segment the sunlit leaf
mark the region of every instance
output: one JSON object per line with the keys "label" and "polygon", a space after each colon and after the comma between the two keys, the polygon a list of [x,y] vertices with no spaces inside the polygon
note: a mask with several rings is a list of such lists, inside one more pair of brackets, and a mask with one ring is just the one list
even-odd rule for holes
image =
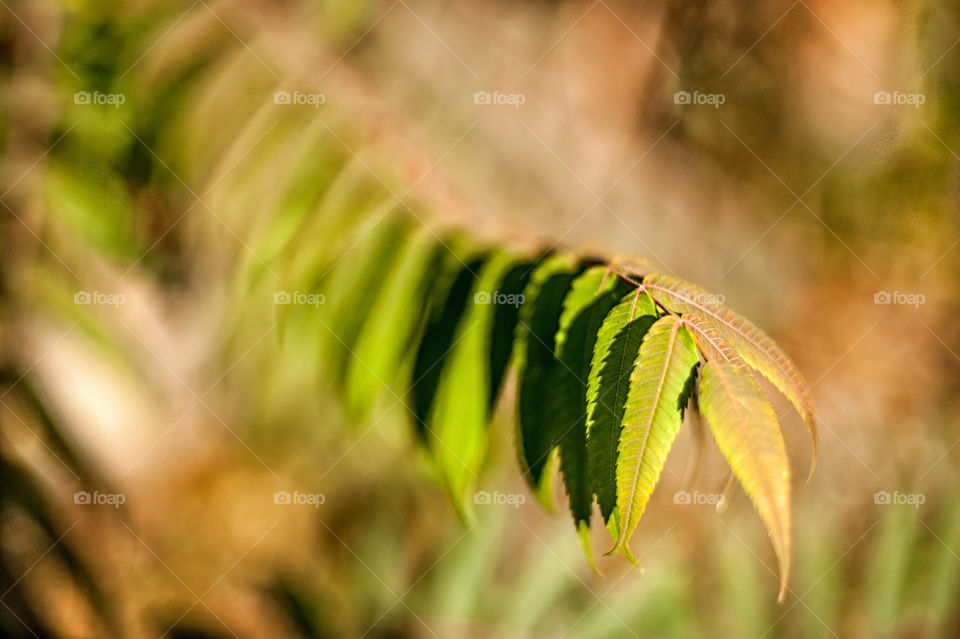
{"label": "sunlit leaf", "polygon": [[708,359],[702,368],[699,399],[700,408],[713,434],[719,448],[757,509],[769,532],[777,556],[780,572],[780,601],[784,598],[790,574],[791,530],[789,468],[784,444],[775,413],[747,367],[731,361]]}
{"label": "sunlit leaf", "polygon": [[497,307],[506,299],[493,295],[506,275],[518,262],[517,258],[504,252],[497,252],[483,265],[456,332],[456,336],[439,383],[433,408],[428,423],[431,450],[441,475],[458,510],[465,519],[472,520],[472,497],[487,447],[487,426],[490,408],[490,390],[494,383],[491,370],[477,364],[485,361],[490,352],[494,336],[493,329]]}
{"label": "sunlit leaf", "polygon": [[682,420],[682,412],[687,400],[686,391],[688,381],[699,358],[692,338],[676,316],[669,315],[663,317],[652,325],[644,338],[631,376],[618,452],[617,473],[617,505],[621,526],[620,535],[611,553],[619,551],[629,540],[640,519],[658,480]]}
{"label": "sunlit leaf", "polygon": [[429,277],[444,248],[430,230],[422,227],[406,241],[393,269],[386,274],[381,292],[374,303],[357,339],[347,376],[346,398],[349,405],[360,417],[367,411],[376,396],[392,381],[403,355],[409,347],[411,337],[418,324],[419,314],[429,282]]}
{"label": "sunlit leaf", "polygon": [[638,290],[623,297],[604,319],[599,329],[591,361],[586,392],[587,411],[586,428],[588,463],[595,493],[604,521],[609,521],[616,508],[616,470],[617,452],[630,378],[644,335],[656,319],[656,307],[646,294]]}
{"label": "sunlit leaf", "polygon": [[[561,365],[555,368],[558,400],[564,404],[566,421],[561,422],[562,429],[559,435],[560,465],[573,516],[581,537],[589,534],[589,524],[594,492],[588,465],[586,433],[586,390],[590,365],[599,330],[604,318],[628,287],[604,266],[596,266],[589,269],[575,280],[564,300],[557,333],[555,349]],[[582,531],[585,522],[587,533]]]}
{"label": "sunlit leaf", "polygon": [[791,401],[805,421],[810,434],[813,450],[811,473],[815,464],[818,452],[818,443],[816,423],[810,391],[795,365],[774,341],[749,321],[722,305],[716,297],[694,285],[666,275],[656,274],[645,277],[642,284],[652,297],[675,312],[682,314],[696,313],[711,323],[721,337],[729,343],[746,363],[766,378]]}

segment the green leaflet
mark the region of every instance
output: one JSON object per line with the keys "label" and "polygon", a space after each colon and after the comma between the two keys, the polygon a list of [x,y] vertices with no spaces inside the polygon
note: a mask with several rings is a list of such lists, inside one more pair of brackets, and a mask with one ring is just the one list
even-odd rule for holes
{"label": "green leaflet", "polygon": [[445,363],[454,343],[456,329],[465,310],[477,276],[488,256],[484,254],[469,255],[465,252],[455,247],[453,253],[447,252],[429,294],[426,308],[422,313],[427,317],[414,361],[409,393],[412,394],[412,414],[417,432],[422,442],[428,441],[427,424]]}
{"label": "green leaflet", "polygon": [[468,521],[472,521],[473,494],[478,476],[487,448],[487,426],[490,410],[490,389],[500,381],[492,378],[493,370],[476,365],[488,358],[495,336],[494,327],[497,308],[507,299],[496,293],[503,278],[517,263],[517,259],[504,252],[496,252],[483,267],[456,332],[455,345],[445,365],[428,424],[433,435],[430,439],[431,450],[440,473],[458,511]]}
{"label": "green leaflet", "polygon": [[549,483],[552,473],[547,471],[552,452],[558,443],[558,435],[572,423],[555,384],[559,362],[555,356],[555,340],[564,298],[577,271],[575,261],[570,256],[556,255],[544,259],[534,270],[529,283],[524,290],[524,301],[517,326],[514,353],[518,380],[517,403],[517,444],[521,465],[528,481],[541,500],[549,504]]}
{"label": "green leaflet", "polygon": [[616,468],[617,454],[630,376],[644,336],[657,317],[657,310],[652,300],[642,290],[626,294],[606,316],[599,329],[591,362],[586,391],[587,414],[586,427],[588,463],[594,488],[603,519],[608,522],[616,507]]}
{"label": "green leaflet", "polygon": [[650,295],[673,311],[681,314],[694,313],[700,315],[712,325],[723,339],[730,344],[745,362],[765,377],[790,400],[803,418],[810,433],[813,451],[810,471],[812,475],[818,452],[818,441],[816,423],[810,391],[795,365],[774,341],[749,321],[719,303],[716,298],[694,285],[666,275],[654,274],[644,278],[643,285]]}
{"label": "green leaflet", "polygon": [[644,339],[631,376],[618,452],[617,473],[617,505],[621,526],[619,538],[609,554],[619,551],[625,546],[637,525],[656,484],[680,425],[688,380],[700,358],[692,339],[679,318],[669,315],[661,318],[651,326]]}
{"label": "green leaflet", "polygon": [[422,305],[431,274],[444,248],[428,228],[420,228],[404,243],[394,268],[387,273],[380,293],[373,305],[357,339],[347,376],[346,397],[348,407],[361,417],[365,415],[376,397],[392,379],[409,345],[410,339],[417,325],[418,310]]}
{"label": "green leaflet", "polygon": [[489,356],[490,381],[489,410],[492,412],[503,383],[513,348],[514,337],[523,299],[522,295],[530,279],[533,265],[528,260],[518,261],[508,270],[499,283],[497,292],[503,302],[495,304],[491,346]]}
{"label": "green leaflet", "polygon": [[[348,259],[342,261],[328,275],[321,284],[323,299],[317,310],[322,329],[326,333],[324,350],[327,355],[327,367],[334,381],[342,383],[348,363],[358,335],[382,286],[385,274],[391,269],[398,255],[398,245],[402,244],[410,229],[410,224],[405,218],[390,215],[377,223],[362,240],[352,250]],[[295,304],[288,306],[292,311]]]}
{"label": "green leaflet", "polygon": [[588,467],[586,431],[587,406],[585,393],[592,356],[601,324],[608,313],[626,292],[627,286],[603,265],[590,268],[575,280],[564,300],[557,333],[555,351],[561,365],[556,368],[557,401],[563,401],[565,413],[564,430],[559,434],[560,465],[573,517],[579,528],[581,523],[587,522],[587,536],[594,492]]}
{"label": "green leaflet", "polygon": [[703,367],[700,385],[699,403],[701,411],[713,433],[715,441],[757,509],[769,532],[777,556],[780,572],[780,589],[779,600],[783,601],[790,573],[791,532],[789,470],[785,447],[775,413],[750,372],[742,363],[718,360],[708,360]]}

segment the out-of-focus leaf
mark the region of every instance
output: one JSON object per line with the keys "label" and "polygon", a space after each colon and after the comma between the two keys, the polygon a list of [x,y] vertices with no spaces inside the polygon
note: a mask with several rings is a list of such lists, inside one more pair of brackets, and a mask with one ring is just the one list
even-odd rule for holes
{"label": "out-of-focus leaf", "polygon": [[631,375],[618,451],[617,472],[617,506],[621,525],[619,538],[610,553],[620,551],[628,542],[642,515],[649,498],[655,487],[681,423],[685,388],[699,357],[693,341],[677,316],[663,316],[652,325],[644,338]]}
{"label": "out-of-focus leaf", "polygon": [[453,253],[448,251],[430,290],[425,312],[426,320],[413,365],[410,393],[412,397],[412,411],[416,430],[422,441],[428,441],[427,425],[442,373],[454,342],[456,330],[464,313],[478,273],[489,256],[485,252],[470,256],[455,247]]}
{"label": "out-of-focus leaf", "polygon": [[[321,286],[322,302],[315,306],[290,303],[287,308],[305,312],[317,311],[319,330],[325,332],[327,367],[336,382],[343,382],[347,365],[359,333],[369,315],[372,306],[387,274],[393,266],[410,228],[409,221],[398,216],[389,216],[376,224],[363,239],[332,271]],[[298,291],[286,291],[293,301],[292,296]]]}
{"label": "out-of-focus leaf", "polygon": [[359,334],[348,371],[346,393],[347,405],[360,416],[366,414],[377,395],[391,382],[410,343],[411,337],[416,328],[431,274],[444,249],[430,230],[422,227],[406,241],[394,266],[385,276],[381,292],[371,308],[368,317]]}
{"label": "out-of-focus leaf", "polygon": [[456,338],[442,374],[428,425],[432,435],[429,439],[433,456],[458,511],[468,522],[473,520],[472,496],[487,449],[487,425],[489,417],[489,390],[493,383],[490,369],[477,364],[485,361],[490,351],[493,335],[494,315],[501,298],[493,295],[505,275],[518,262],[516,258],[504,252],[496,252],[483,266],[456,332]]}
{"label": "out-of-focus leaf", "polygon": [[747,367],[726,361],[710,359],[704,364],[701,376],[699,405],[719,447],[744,489],[755,505],[770,535],[778,560],[780,575],[780,601],[784,599],[790,575],[791,529],[789,467],[784,444],[775,413]]}

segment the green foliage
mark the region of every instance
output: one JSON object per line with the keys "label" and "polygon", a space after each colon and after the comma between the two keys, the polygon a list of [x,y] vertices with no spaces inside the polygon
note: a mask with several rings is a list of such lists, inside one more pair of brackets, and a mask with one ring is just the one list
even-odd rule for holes
{"label": "green foliage", "polygon": [[340,338],[344,358],[333,370],[348,366],[346,392],[349,407],[362,416],[402,371],[407,379],[400,383],[414,423],[458,512],[468,521],[473,519],[473,497],[488,449],[489,425],[509,363],[516,372],[516,441],[519,463],[532,491],[545,506],[552,507],[552,481],[561,475],[578,536],[592,566],[589,537],[594,498],[614,542],[610,553],[621,552],[632,561],[628,543],[654,491],[688,406],[696,406],[768,530],[780,567],[782,599],[790,575],[791,531],[789,468],[778,419],[754,375],[755,370],[785,394],[801,412],[815,441],[815,425],[806,384],[786,355],[756,327],[692,284],[652,271],[647,264],[617,260],[605,262],[561,252],[538,256],[497,246],[480,246],[459,235],[441,237],[424,229],[411,233],[407,224],[380,220],[331,274],[332,314],[330,330]]}

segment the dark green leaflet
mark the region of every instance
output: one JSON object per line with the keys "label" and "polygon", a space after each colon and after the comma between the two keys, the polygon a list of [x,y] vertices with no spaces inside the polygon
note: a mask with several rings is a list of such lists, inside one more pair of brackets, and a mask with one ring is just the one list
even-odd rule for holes
{"label": "dark green leaflet", "polygon": [[586,395],[587,417],[586,421],[588,464],[598,502],[604,521],[608,521],[616,506],[616,469],[617,453],[631,372],[644,336],[657,317],[657,310],[652,300],[640,290],[624,295],[617,305],[607,314],[600,327],[589,372]]}
{"label": "dark green leaflet", "polygon": [[558,255],[546,258],[534,270],[529,283],[524,291],[525,300],[521,310],[516,332],[515,357],[518,379],[518,445],[521,462],[528,480],[534,489],[539,490],[552,451],[558,443],[558,437],[565,425],[560,425],[569,411],[563,409],[555,382],[557,378],[556,369],[560,365],[555,355],[555,339],[564,298],[578,269],[571,256]]}
{"label": "dark green leaflet", "polygon": [[586,434],[586,390],[589,370],[597,335],[604,317],[627,291],[626,285],[601,265],[590,268],[576,279],[565,299],[556,337],[556,353],[561,363],[556,369],[558,398],[563,404],[566,413],[559,439],[561,469],[575,522],[589,522],[594,492],[588,469]]}
{"label": "dark green leaflet", "polygon": [[431,289],[426,311],[426,321],[414,362],[411,382],[412,406],[415,427],[422,441],[427,441],[427,423],[445,362],[454,341],[455,332],[473,289],[475,280],[488,255],[482,254],[464,258],[459,255],[449,254],[443,257],[445,263]]}
{"label": "dark green leaflet", "polygon": [[489,363],[491,384],[489,390],[489,409],[492,411],[502,386],[513,347],[514,338],[522,304],[522,295],[530,279],[533,263],[526,261],[521,261],[510,268],[499,283],[497,291],[504,303],[495,304]]}
{"label": "dark green leaflet", "polygon": [[405,242],[394,268],[386,274],[381,292],[374,303],[358,337],[347,377],[347,406],[361,417],[366,414],[377,395],[385,390],[384,385],[390,383],[408,347],[418,319],[417,309],[422,307],[430,276],[445,249],[429,229],[420,228]]}
{"label": "dark green leaflet", "polygon": [[325,297],[319,315],[327,334],[328,369],[334,376],[334,380],[342,384],[345,379],[346,367],[361,327],[366,319],[384,281],[384,274],[391,269],[398,255],[398,248],[410,231],[410,224],[404,218],[389,216],[380,222],[354,247],[349,256],[338,264],[324,280],[321,290]]}
{"label": "dark green leaflet", "polygon": [[428,424],[431,433],[430,446],[439,471],[459,513],[470,522],[473,518],[472,510],[476,481],[486,454],[488,437],[487,428],[490,412],[490,390],[494,383],[491,370],[477,365],[488,357],[495,336],[493,332],[496,310],[507,298],[495,294],[506,273],[517,263],[517,258],[499,250],[484,264],[457,328],[453,347],[445,363]]}

